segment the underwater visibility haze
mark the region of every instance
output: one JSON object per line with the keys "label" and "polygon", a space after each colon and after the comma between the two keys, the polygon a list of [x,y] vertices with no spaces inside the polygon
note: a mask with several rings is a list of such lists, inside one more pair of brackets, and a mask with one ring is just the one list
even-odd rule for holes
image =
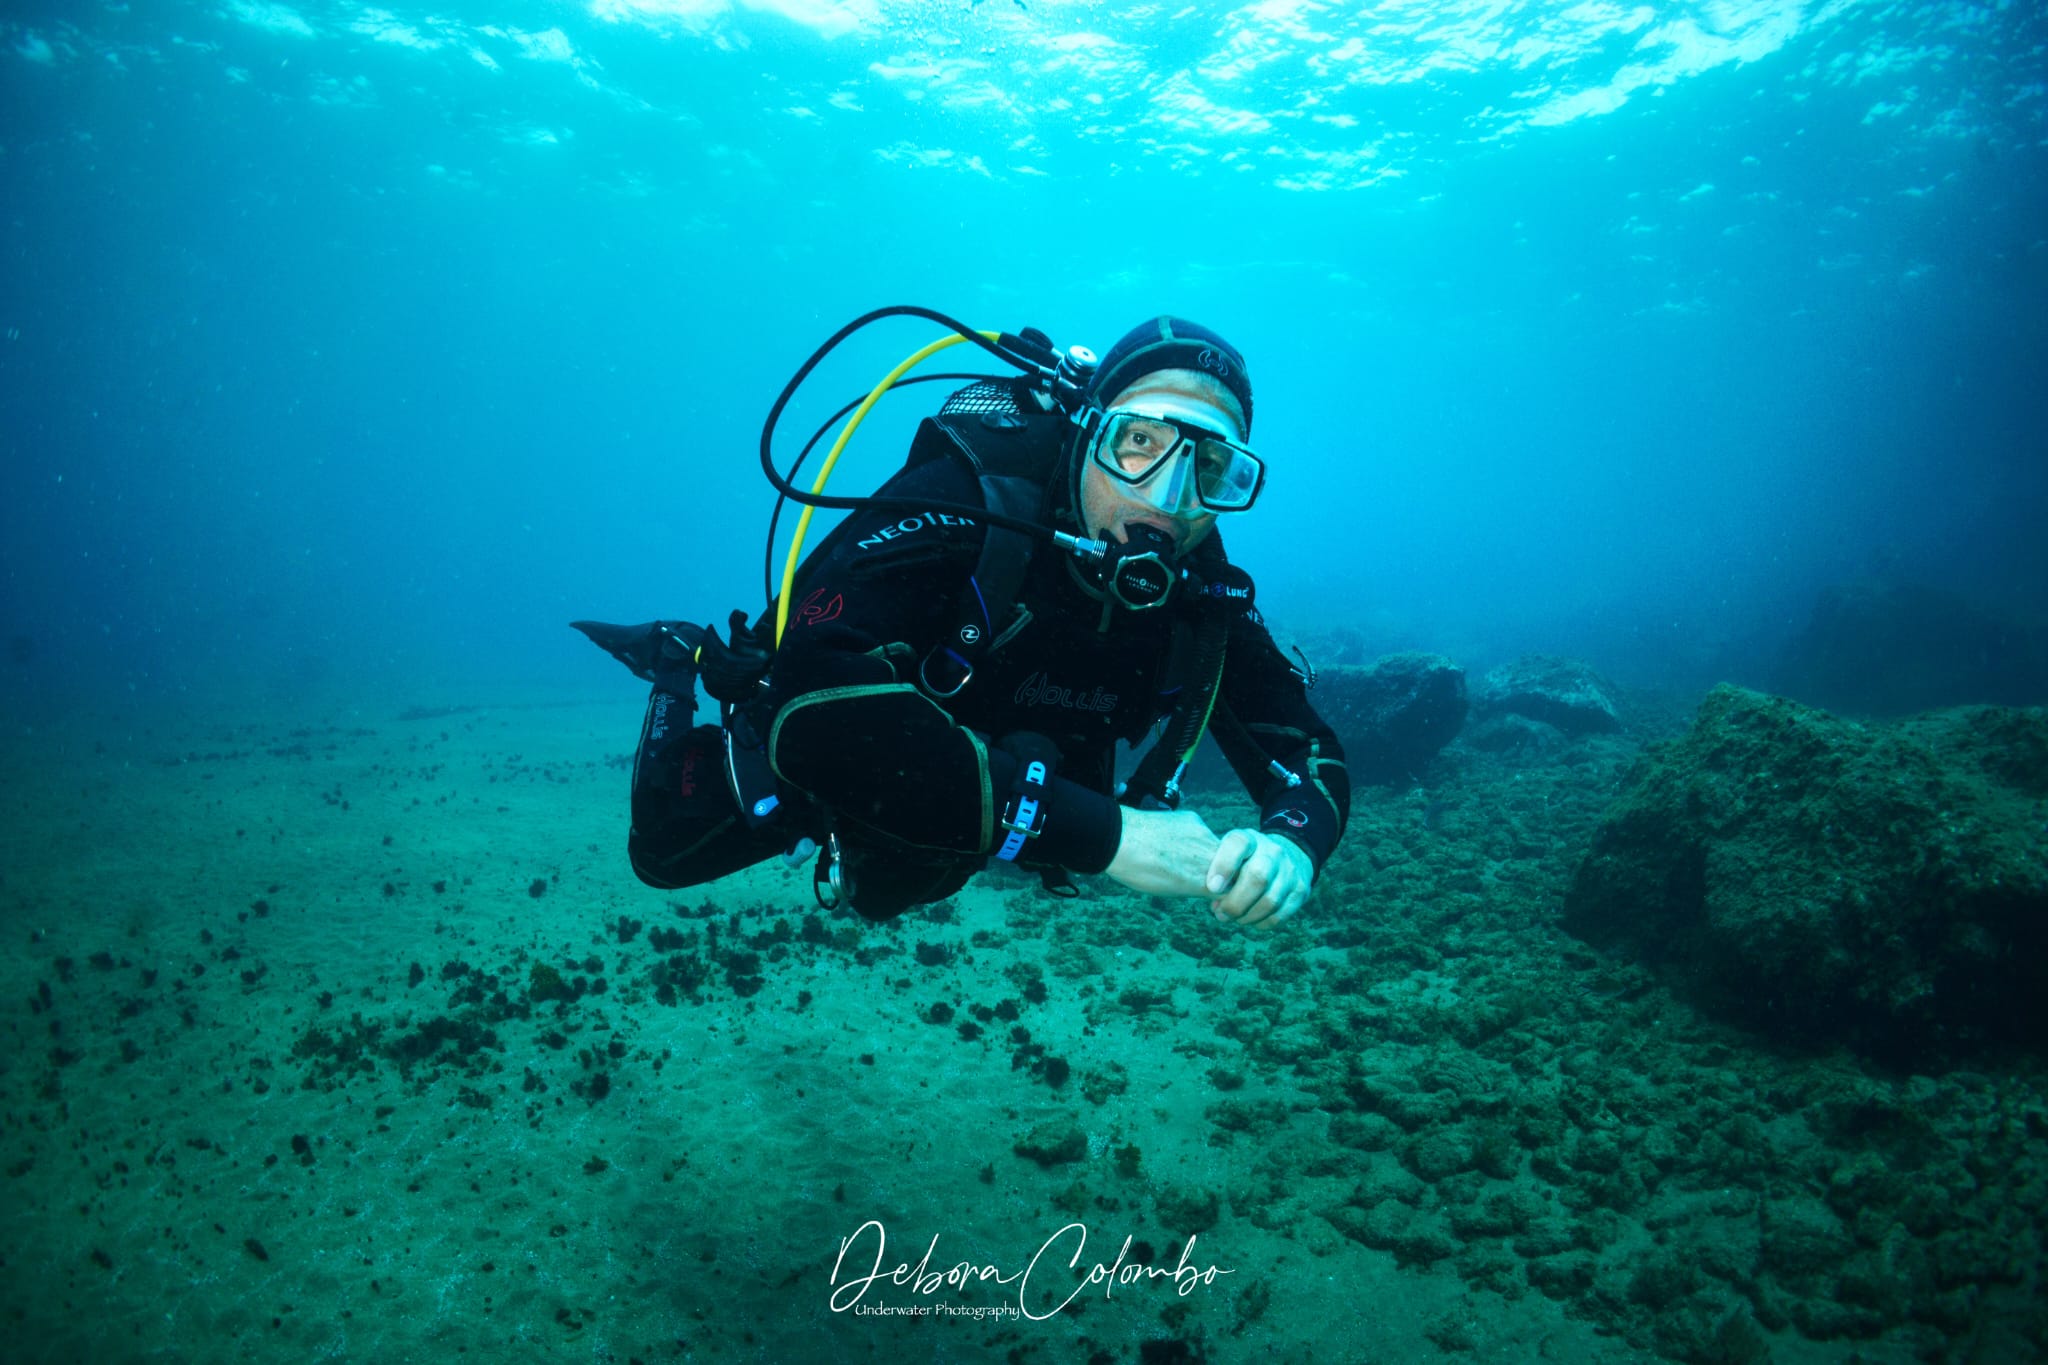
{"label": "underwater visibility haze", "polygon": [[[0,703],[0,1029],[0,1328],[18,1360],[1362,1360],[2017,1361],[2048,1358],[2040,1279],[2048,1201],[2048,535],[2048,16],[2039,5],[1836,0],[1158,4],[1098,0],[620,0],[518,5],[22,2],[0,17]],[[1005,872],[883,924],[814,904],[810,870],[769,862],[687,891],[652,891],[626,865],[627,788],[646,690],[567,622],[712,621],[764,606],[762,419],[794,369],[848,318],[896,303],[1097,350],[1159,313],[1216,328],[1248,361],[1266,489],[1225,531],[1279,645],[1300,647],[1353,768],[1349,828],[1305,912],[1261,934],[1091,876],[1072,900]],[[941,329],[899,318],[859,332],[802,387],[776,437],[785,468],[806,434]],[[833,471],[831,493],[872,492],[949,388],[925,384],[884,398]],[[1211,762],[1192,770],[1189,804],[1220,831],[1256,821],[1255,800]]]}

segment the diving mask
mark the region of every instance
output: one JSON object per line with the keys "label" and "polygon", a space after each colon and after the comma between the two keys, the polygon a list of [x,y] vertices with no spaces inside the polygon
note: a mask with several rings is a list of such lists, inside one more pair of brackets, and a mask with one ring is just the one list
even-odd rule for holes
{"label": "diving mask", "polygon": [[1250,509],[1263,485],[1264,463],[1244,444],[1164,408],[1126,407],[1098,412],[1090,437],[1089,458],[1109,475],[1167,513],[1176,515],[1198,508],[1215,514]]}

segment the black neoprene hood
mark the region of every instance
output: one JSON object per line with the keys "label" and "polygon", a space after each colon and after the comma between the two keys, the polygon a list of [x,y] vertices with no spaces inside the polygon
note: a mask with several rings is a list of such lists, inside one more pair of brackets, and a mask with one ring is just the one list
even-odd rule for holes
{"label": "black neoprene hood", "polygon": [[1253,406],[1251,383],[1243,357],[1237,349],[1213,330],[1182,318],[1163,314],[1127,332],[1103,357],[1086,394],[1088,401],[1102,405],[1146,374],[1169,369],[1187,369],[1211,374],[1240,401],[1245,417],[1245,435],[1249,437]]}

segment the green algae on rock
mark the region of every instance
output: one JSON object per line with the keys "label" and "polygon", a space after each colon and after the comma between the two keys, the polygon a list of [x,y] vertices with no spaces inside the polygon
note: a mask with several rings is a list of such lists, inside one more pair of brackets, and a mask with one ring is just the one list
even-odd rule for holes
{"label": "green algae on rock", "polygon": [[1775,1035],[1843,1044],[1901,1060],[1995,1044],[2040,1048],[2048,1039],[2048,994],[2040,989],[2048,940],[2048,716],[2038,710],[1966,707],[1888,726],[1863,726],[1796,703],[1723,685],[1708,695],[1689,734],[1644,755],[1608,813],[1566,896],[1565,925],[1588,941],[1630,949],[1708,1006]]}
{"label": "green algae on rock", "polygon": [[1542,722],[1567,735],[1614,732],[1623,728],[1613,685],[1582,661],[1546,655],[1528,655],[1490,670],[1472,695],[1473,708],[1483,720],[1511,714]]}

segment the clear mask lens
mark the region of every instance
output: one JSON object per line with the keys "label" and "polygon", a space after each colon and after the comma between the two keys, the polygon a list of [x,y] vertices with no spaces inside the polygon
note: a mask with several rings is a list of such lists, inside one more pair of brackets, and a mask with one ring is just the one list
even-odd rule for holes
{"label": "clear mask lens", "polygon": [[1117,411],[1105,413],[1091,446],[1095,462],[1118,481],[1134,487],[1153,504],[1173,514],[1198,507],[1213,512],[1246,510],[1257,496],[1263,477],[1263,464],[1247,447],[1176,419],[1135,412]]}

